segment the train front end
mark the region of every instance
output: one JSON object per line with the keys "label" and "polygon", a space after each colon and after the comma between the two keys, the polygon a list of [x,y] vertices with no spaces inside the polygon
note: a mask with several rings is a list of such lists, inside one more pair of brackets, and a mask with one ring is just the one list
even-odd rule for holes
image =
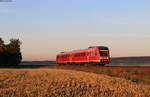
{"label": "train front end", "polygon": [[100,64],[109,64],[110,62],[110,56],[108,47],[99,47],[100,60]]}

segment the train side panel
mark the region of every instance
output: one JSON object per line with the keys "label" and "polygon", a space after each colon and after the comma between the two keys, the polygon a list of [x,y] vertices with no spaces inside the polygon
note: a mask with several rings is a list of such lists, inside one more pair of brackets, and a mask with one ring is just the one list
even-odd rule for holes
{"label": "train side panel", "polygon": [[79,51],[72,54],[72,62],[75,62],[80,63],[87,62],[88,61],[87,56],[87,50],[81,50],[83,51]]}
{"label": "train side panel", "polygon": [[89,62],[92,63],[96,63],[100,62],[100,58],[99,53],[97,48],[92,48],[94,49],[90,49],[89,52]]}

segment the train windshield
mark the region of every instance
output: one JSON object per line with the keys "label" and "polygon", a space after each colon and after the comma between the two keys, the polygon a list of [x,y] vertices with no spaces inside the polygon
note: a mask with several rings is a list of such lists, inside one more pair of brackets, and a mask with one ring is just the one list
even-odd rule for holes
{"label": "train windshield", "polygon": [[102,57],[107,57],[109,53],[109,49],[106,47],[102,47],[100,48],[99,49],[101,58]]}
{"label": "train windshield", "polygon": [[108,55],[108,50],[100,50],[100,56],[103,57],[107,57]]}

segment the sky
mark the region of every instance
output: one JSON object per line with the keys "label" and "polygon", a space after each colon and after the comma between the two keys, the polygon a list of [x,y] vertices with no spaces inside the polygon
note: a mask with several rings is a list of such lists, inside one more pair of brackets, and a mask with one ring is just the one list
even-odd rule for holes
{"label": "sky", "polygon": [[140,56],[150,56],[150,44],[149,46],[150,40],[150,0],[12,0],[12,2],[0,2],[0,37],[4,40],[6,44],[9,43],[9,39],[14,38],[18,38],[22,41],[21,49],[23,60],[55,60],[55,56],[60,52],[64,51],[68,51],[87,48],[90,46],[106,46],[110,48],[111,57],[117,57]]}

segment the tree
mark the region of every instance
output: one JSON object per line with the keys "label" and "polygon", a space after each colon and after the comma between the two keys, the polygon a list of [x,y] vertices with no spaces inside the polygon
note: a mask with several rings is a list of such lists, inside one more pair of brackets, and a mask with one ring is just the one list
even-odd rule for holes
{"label": "tree", "polygon": [[3,45],[3,49],[4,47],[2,54],[1,52],[1,57],[0,58],[1,62],[0,65],[9,66],[15,66],[19,64],[21,62],[22,58],[22,57],[20,49],[21,43],[19,39],[10,39],[10,43],[6,45],[4,43],[1,38],[0,42],[1,44],[0,45]]}
{"label": "tree", "polygon": [[2,38],[0,38],[0,46],[4,45],[4,40],[3,42]]}
{"label": "tree", "polygon": [[3,42],[2,38],[0,38],[0,66],[3,62],[2,63],[3,59],[2,60],[3,56],[2,58],[4,51],[4,40]]}

